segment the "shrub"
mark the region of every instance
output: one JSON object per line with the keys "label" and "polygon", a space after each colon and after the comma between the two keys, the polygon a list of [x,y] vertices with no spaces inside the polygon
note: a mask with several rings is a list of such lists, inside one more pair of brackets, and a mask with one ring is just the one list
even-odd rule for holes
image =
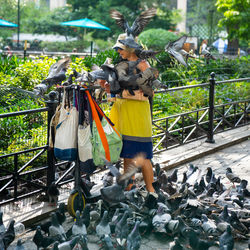
{"label": "shrub", "polygon": [[143,32],[139,35],[139,41],[148,48],[150,49],[157,50],[164,50],[165,47],[168,42],[171,41],[175,40],[179,37],[172,32],[162,29],[158,28],[160,29],[150,29]]}

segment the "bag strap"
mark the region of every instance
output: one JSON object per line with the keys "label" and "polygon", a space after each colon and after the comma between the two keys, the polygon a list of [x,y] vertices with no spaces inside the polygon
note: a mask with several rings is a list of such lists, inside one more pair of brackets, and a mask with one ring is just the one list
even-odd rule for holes
{"label": "bag strap", "polygon": [[[103,128],[101,124],[101,122],[99,116],[97,112],[97,109],[91,96],[88,90],[86,90],[86,92],[90,105],[92,113],[93,119],[96,123],[97,129],[101,139],[103,147],[104,147],[105,152],[105,156],[108,161],[111,161],[110,152],[108,142]],[[88,87],[83,86],[86,88]]]}

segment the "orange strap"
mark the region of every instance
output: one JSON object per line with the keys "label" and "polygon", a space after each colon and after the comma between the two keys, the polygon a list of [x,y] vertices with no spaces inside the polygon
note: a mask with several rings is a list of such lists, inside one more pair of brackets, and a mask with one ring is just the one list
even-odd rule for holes
{"label": "orange strap", "polygon": [[[109,161],[111,161],[110,152],[108,142],[105,133],[101,124],[101,122],[98,114],[96,108],[96,106],[93,99],[92,98],[88,90],[86,90],[86,92],[90,105],[92,113],[93,120],[96,122],[97,129],[101,139],[103,147],[104,147],[106,159]],[[100,109],[99,106],[98,108]]]}

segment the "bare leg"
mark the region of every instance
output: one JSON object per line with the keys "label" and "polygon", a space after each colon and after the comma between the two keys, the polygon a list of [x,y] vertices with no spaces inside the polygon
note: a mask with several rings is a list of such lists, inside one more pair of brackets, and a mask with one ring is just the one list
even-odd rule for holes
{"label": "bare leg", "polygon": [[146,185],[146,188],[148,192],[153,192],[155,191],[152,185],[153,181],[154,181],[153,176],[153,168],[150,160],[145,158],[144,163],[142,167],[142,172],[144,181]]}
{"label": "bare leg", "polygon": [[[128,168],[134,161],[134,159],[126,158],[124,158],[124,172],[126,172]],[[125,190],[127,191],[131,190],[131,189],[133,185],[133,183],[130,183],[126,188]],[[132,178],[134,181],[135,176],[133,176]]]}
{"label": "bare leg", "polygon": [[[153,168],[150,160],[148,159],[144,159],[143,162],[143,164],[140,164],[142,169],[143,178],[146,186],[147,191],[149,192],[153,192],[155,191],[152,185],[154,179],[153,178]],[[129,166],[133,161],[134,163],[134,159],[124,158],[124,171],[125,173]],[[129,184],[129,185],[133,186],[130,184]]]}

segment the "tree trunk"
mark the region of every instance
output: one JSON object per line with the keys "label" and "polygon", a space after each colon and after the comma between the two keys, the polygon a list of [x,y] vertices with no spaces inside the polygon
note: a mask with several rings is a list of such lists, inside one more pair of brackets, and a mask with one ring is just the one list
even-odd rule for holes
{"label": "tree trunk", "polygon": [[[239,46],[239,42],[238,38],[230,38],[232,39],[228,39],[228,43],[227,54],[230,55],[237,55]],[[232,32],[230,29],[230,27],[229,27],[227,29],[228,31],[229,36]],[[234,29],[238,29],[238,25],[237,24],[235,28],[234,26]]]}

